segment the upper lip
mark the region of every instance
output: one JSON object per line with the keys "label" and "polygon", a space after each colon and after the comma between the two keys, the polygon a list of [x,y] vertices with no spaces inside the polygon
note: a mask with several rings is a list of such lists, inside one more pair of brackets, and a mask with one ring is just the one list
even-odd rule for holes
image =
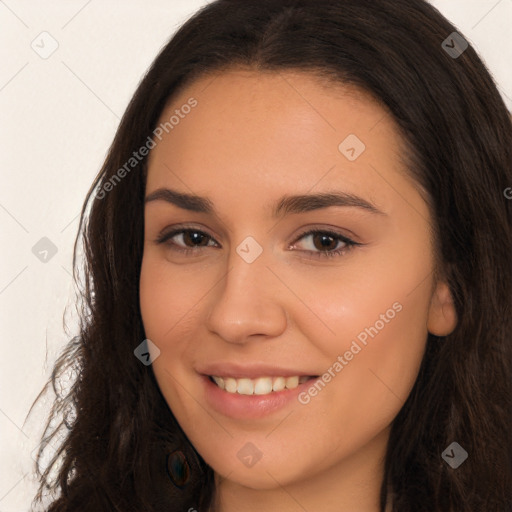
{"label": "upper lip", "polygon": [[216,363],[208,363],[203,365],[199,365],[196,369],[198,373],[209,376],[213,376],[237,378],[247,378],[254,379],[260,377],[270,377],[317,376],[316,373],[294,369],[278,367],[267,363],[253,363],[245,365],[225,362],[218,362]]}

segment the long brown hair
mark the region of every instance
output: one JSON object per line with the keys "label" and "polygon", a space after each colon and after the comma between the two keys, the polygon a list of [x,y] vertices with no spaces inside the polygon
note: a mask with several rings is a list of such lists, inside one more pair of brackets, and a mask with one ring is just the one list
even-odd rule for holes
{"label": "long brown hair", "polygon": [[[207,510],[215,493],[213,472],[191,445],[162,396],[150,366],[143,365],[132,353],[145,337],[139,306],[139,280],[143,246],[143,213],[147,157],[143,158],[119,179],[119,171],[153,133],[162,110],[181,88],[207,73],[242,66],[268,71],[301,70],[360,88],[375,97],[395,119],[407,147],[408,170],[413,179],[426,191],[437,239],[437,254],[453,295],[459,322],[453,334],[441,339],[429,334],[427,348],[415,386],[393,423],[387,454],[381,496],[381,511],[392,493],[394,512],[504,512],[512,509],[512,448],[509,433],[512,422],[511,391],[512,365],[512,202],[503,191],[512,186],[512,123],[492,77],[470,44],[466,49],[455,29],[436,9],[422,0],[218,0],[206,6],[181,27],[157,57],[129,103],[105,162],[85,199],[75,246],[74,265],[81,296],[80,334],[67,345],[50,378],[57,395],[43,439],[42,447],[61,432],[67,433],[55,459],[42,475],[36,502],[46,489],[56,493],[48,512],[108,511]],[[171,483],[166,474],[166,455],[179,447],[188,456],[191,478],[181,489]],[[440,455],[454,440],[468,452],[468,460],[455,470]],[[78,369],[74,385],[65,393],[59,394],[56,384],[70,368]],[[84,254],[83,266],[77,266],[80,247]]]}

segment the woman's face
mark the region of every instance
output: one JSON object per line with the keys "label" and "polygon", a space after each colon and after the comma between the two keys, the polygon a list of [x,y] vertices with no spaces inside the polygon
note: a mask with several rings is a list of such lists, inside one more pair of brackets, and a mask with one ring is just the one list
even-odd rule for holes
{"label": "woman's face", "polygon": [[444,336],[453,330],[456,322],[446,284],[434,281],[430,214],[426,204],[401,163],[401,141],[391,118],[375,101],[342,85],[326,87],[313,76],[301,73],[262,73],[239,70],[201,79],[183,90],[163,113],[160,121],[167,124],[150,155],[146,191],[144,251],[140,284],[141,311],[146,335],[161,351],[152,364],[159,387],[180,425],[207,463],[231,482],[255,489],[269,489],[315,478],[350,474],[354,478],[380,474],[391,422],[402,407],[416,379],[429,332]]}

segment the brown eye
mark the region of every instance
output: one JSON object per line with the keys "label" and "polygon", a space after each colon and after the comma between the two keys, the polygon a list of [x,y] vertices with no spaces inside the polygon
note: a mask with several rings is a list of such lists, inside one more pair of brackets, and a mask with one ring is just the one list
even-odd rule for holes
{"label": "brown eye", "polygon": [[317,233],[312,235],[313,244],[316,249],[321,250],[335,250],[338,243],[338,240],[334,237],[330,235],[321,233]]}
{"label": "brown eye", "polygon": [[298,246],[298,242],[302,240],[306,240],[306,243],[302,243],[302,247],[298,247],[300,249],[314,257],[331,257],[340,256],[354,247],[362,244],[353,241],[339,233],[321,230],[309,230],[301,235],[293,245],[293,249]]}
{"label": "brown eye", "polygon": [[162,235],[155,241],[159,244],[166,244],[177,250],[181,250],[185,251],[208,246],[215,246],[216,244],[212,237],[201,231],[196,229],[185,229],[181,228]]}
{"label": "brown eye", "polygon": [[198,247],[208,245],[209,236],[199,231],[186,230],[182,232],[182,238],[184,243],[190,247]]}

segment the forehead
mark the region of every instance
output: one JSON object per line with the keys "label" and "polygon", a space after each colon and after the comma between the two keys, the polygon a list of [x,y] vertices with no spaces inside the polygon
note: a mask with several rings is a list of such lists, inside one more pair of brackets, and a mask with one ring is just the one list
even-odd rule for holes
{"label": "forehead", "polygon": [[[347,192],[359,194],[363,191],[376,197],[376,204],[392,194],[392,188],[383,186],[388,178],[394,181],[404,169],[401,159],[403,142],[392,118],[379,103],[360,90],[301,72],[261,72],[246,70],[232,70],[203,77],[183,89],[165,108],[159,120],[160,126],[167,127],[150,154],[147,185],[147,190],[167,186],[215,198],[216,193],[240,203],[256,193],[263,199],[283,193],[303,193],[314,188],[343,187]],[[169,121],[174,116],[172,127]],[[389,172],[397,174],[391,178]]]}
{"label": "forehead", "polygon": [[[348,132],[362,135],[372,131],[378,124],[380,129],[376,135],[384,130],[389,143],[396,142],[389,139],[398,139],[393,119],[381,105],[367,93],[352,86],[309,73],[293,71],[260,72],[241,69],[225,71],[205,76],[197,80],[179,92],[165,108],[160,118],[160,124],[164,125],[175,114],[180,114],[179,127],[175,124],[165,137],[183,143],[187,125],[194,124],[195,138],[186,140],[200,142],[206,135],[208,140],[228,136],[224,143],[241,141],[247,135],[246,139],[258,136],[272,140],[283,147],[305,140],[308,144],[308,148],[325,140],[326,144],[343,136]],[[180,111],[189,111],[187,104],[193,98],[197,103],[196,107],[184,116]],[[248,154],[254,145],[250,144],[245,149]],[[245,130],[239,131],[241,124]]]}

